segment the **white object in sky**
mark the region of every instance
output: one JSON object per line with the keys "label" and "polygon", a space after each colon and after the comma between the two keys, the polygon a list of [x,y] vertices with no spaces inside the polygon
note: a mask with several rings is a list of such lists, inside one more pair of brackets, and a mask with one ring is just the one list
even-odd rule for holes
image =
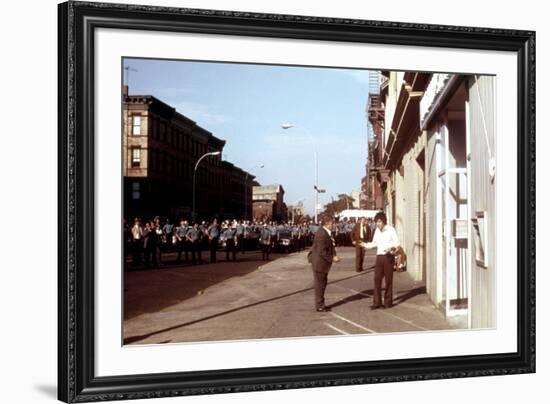
{"label": "white object in sky", "polygon": [[284,129],[288,129],[294,127],[294,124],[286,123],[284,124],[283,124],[280,126]]}

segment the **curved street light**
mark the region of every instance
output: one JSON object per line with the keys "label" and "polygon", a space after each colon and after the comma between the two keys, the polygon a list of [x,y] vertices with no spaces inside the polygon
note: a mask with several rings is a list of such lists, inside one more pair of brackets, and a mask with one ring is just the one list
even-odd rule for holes
{"label": "curved street light", "polygon": [[[320,189],[318,182],[318,155],[316,150],[314,151],[315,169],[315,180],[314,189],[315,193],[314,204],[314,219],[316,224],[318,221],[318,209],[319,197],[319,193],[326,193],[325,189]],[[296,126],[295,124],[289,123],[284,123],[280,125],[282,129],[287,130]]]}
{"label": "curved street light", "polygon": [[205,157],[212,156],[217,156],[221,154],[221,151],[214,151],[216,152],[212,152],[206,153],[199,158],[196,163],[194,167],[193,180],[193,190],[192,211],[192,215],[193,221],[196,221],[195,199],[196,181],[196,175],[197,169],[200,163]]}

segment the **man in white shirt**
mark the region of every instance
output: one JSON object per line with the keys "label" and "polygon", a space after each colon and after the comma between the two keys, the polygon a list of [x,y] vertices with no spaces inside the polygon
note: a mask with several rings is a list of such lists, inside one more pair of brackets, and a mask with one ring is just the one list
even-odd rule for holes
{"label": "man in white shirt", "polygon": [[391,251],[400,245],[395,229],[391,226],[387,224],[387,217],[383,212],[379,212],[375,216],[376,229],[372,241],[365,244],[366,248],[377,248],[377,252],[374,279],[374,293],[372,309],[377,309],[382,307],[381,292],[382,279],[385,278],[384,308],[390,308],[393,304],[393,277],[394,257]]}

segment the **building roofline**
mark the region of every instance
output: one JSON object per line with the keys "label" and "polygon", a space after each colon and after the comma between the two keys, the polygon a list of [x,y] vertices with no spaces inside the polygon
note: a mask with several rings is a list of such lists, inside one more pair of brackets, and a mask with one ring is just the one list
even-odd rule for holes
{"label": "building roofline", "polygon": [[[197,122],[180,112],[174,107],[171,106],[153,95],[147,94],[130,94],[125,96],[124,101],[126,104],[137,103],[144,103],[143,100],[146,100],[148,104],[158,106],[168,112],[169,110],[170,119],[177,118],[175,119],[180,119],[193,128],[193,130],[197,130],[215,143],[219,143],[222,149],[225,145],[226,141],[215,136],[208,130],[197,124]],[[136,102],[128,102],[128,99],[136,98]]]}

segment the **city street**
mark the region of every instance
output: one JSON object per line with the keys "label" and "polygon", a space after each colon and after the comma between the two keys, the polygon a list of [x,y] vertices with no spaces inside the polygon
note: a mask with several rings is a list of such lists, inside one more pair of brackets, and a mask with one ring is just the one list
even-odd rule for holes
{"label": "city street", "polygon": [[[260,252],[239,253],[237,263],[221,262],[194,266],[188,265],[169,265],[156,269],[125,271],[124,344],[142,344],[308,336],[358,334],[392,332],[438,330],[459,327],[459,323],[452,326],[432,304],[422,283],[414,282],[406,272],[394,272],[394,308],[371,310],[375,251],[368,252],[363,272],[357,273],[354,269],[354,247],[338,247],[338,254],[342,259],[340,263],[334,264],[330,272],[326,295],[326,303],[333,311],[320,314],[314,311],[311,265],[306,262],[307,251],[288,254],[273,254],[270,262],[262,262]],[[218,260],[225,254],[219,253]]]}

